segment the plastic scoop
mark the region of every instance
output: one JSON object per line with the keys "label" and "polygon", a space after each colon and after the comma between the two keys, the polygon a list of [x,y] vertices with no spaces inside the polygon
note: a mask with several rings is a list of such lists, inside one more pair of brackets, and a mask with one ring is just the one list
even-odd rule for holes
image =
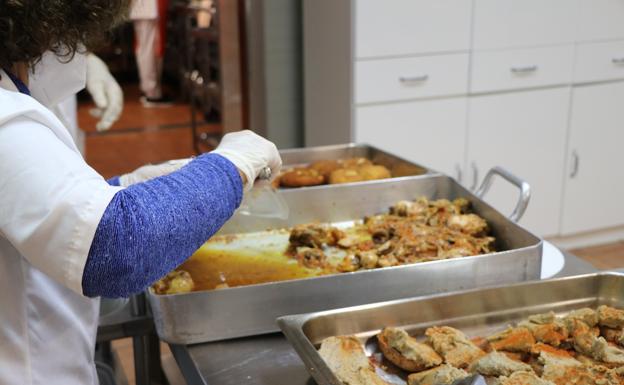
{"label": "plastic scoop", "polygon": [[244,194],[243,199],[238,211],[239,214],[249,216],[265,218],[273,218],[285,220],[289,218],[289,208],[283,197],[271,186],[270,181],[272,174],[270,167],[266,167],[260,174],[252,189],[248,192]]}

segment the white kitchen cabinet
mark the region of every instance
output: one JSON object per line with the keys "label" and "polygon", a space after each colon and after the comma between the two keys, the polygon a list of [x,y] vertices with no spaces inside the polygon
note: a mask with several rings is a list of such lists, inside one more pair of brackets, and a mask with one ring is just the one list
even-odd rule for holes
{"label": "white kitchen cabinet", "polygon": [[[355,28],[355,57],[359,59],[375,57],[458,51],[468,51],[470,47],[472,0],[391,0],[387,1],[369,0],[354,0]],[[325,28],[321,23],[318,28]]]}
{"label": "white kitchen cabinet", "polygon": [[378,102],[384,102],[410,99],[457,95],[466,95],[468,91],[468,76],[469,54],[460,54],[439,55],[431,56],[369,60],[356,62],[355,71],[355,100],[358,104]]}
{"label": "white kitchen cabinet", "polygon": [[578,44],[576,48],[576,59],[574,71],[574,83],[584,83],[609,80],[624,79],[624,40],[617,40],[604,42]]}
{"label": "white kitchen cabinet", "polygon": [[474,17],[474,33],[473,48],[477,50],[539,46],[570,43],[574,43],[577,23],[579,0],[475,0]]}
{"label": "white kitchen cabinet", "polygon": [[[532,189],[531,201],[525,214],[520,223],[541,236],[558,234],[565,154],[565,142],[570,94],[570,87],[561,87],[554,89],[520,92],[498,95],[471,97],[469,103],[468,144],[468,165],[473,171],[472,178],[480,182],[487,171],[494,166],[501,166],[527,181]],[[511,213],[517,201],[518,191],[502,179],[493,185],[485,200],[504,213]]]}
{"label": "white kitchen cabinet", "polygon": [[401,156],[409,160],[428,166],[457,178],[464,160],[466,133],[466,117],[467,99],[463,97],[447,99],[356,107],[356,122],[355,141],[359,143],[368,143]]}
{"label": "white kitchen cabinet", "polygon": [[580,0],[579,23],[577,37],[577,41],[583,42],[601,40],[624,38],[624,25],[623,21],[624,9],[624,0]]}
{"label": "white kitchen cabinet", "polygon": [[479,52],[473,53],[472,63],[471,92],[477,93],[569,84],[572,80],[574,56],[574,44],[557,46],[523,49]]}
{"label": "white kitchen cabinet", "polygon": [[566,175],[562,223],[562,233],[566,235],[624,224],[624,179],[622,171],[624,164],[624,153],[621,148],[624,141],[624,83],[620,83],[575,87],[573,91],[569,146],[568,171]]}

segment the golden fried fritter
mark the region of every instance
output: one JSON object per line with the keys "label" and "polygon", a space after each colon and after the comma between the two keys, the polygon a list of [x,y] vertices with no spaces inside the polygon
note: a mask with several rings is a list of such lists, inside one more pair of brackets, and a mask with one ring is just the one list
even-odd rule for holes
{"label": "golden fried fritter", "polygon": [[321,175],[325,177],[328,181],[330,173],[342,167],[338,160],[319,160],[321,161],[316,161],[310,164],[308,168],[315,170]]}
{"label": "golden fried fritter", "polygon": [[419,342],[415,339],[407,334],[404,330],[396,328],[385,328],[377,336],[380,348],[385,357],[390,361],[399,367],[410,372],[417,372],[437,366],[442,363],[442,358],[428,345]]}
{"label": "golden fried fritter", "polygon": [[359,168],[359,173],[363,176],[365,180],[373,180],[386,179],[391,178],[390,172],[386,167],[378,165],[367,165]]}
{"label": "golden fried fritter", "polygon": [[325,177],[316,170],[308,168],[296,168],[292,170],[287,171],[280,176],[280,182],[281,186],[286,187],[292,187],[294,188],[299,187],[314,186],[321,185],[325,183]]}
{"label": "golden fried fritter", "polygon": [[348,183],[361,182],[366,180],[365,176],[357,169],[353,168],[340,168],[331,172],[328,180],[330,184],[341,184]]}
{"label": "golden fried fritter", "polygon": [[339,160],[340,166],[343,168],[351,168],[353,169],[373,164],[369,159],[362,157],[353,157],[355,158],[350,158]]}

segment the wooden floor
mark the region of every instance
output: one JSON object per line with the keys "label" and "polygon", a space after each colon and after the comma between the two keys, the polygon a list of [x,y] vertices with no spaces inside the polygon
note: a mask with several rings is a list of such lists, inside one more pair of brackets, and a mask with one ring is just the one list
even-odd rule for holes
{"label": "wooden floor", "polygon": [[603,270],[607,270],[620,268],[624,268],[624,241],[614,243],[585,248],[570,250],[571,253],[584,259],[591,263],[597,268]]}
{"label": "wooden floor", "polygon": [[[167,160],[183,158],[196,155],[193,147],[190,123],[190,113],[188,105],[181,103],[165,108],[144,108],[139,101],[139,92],[136,86],[124,87],[125,101],[124,112],[119,121],[107,132],[99,133],[95,130],[96,119],[90,115],[90,110],[95,106],[90,102],[80,102],[78,114],[79,125],[86,134],[86,161],[95,169],[106,178],[128,172],[148,163],[159,163]],[[206,132],[217,133],[221,131],[221,126],[214,124],[210,125],[204,124],[201,129]]]}

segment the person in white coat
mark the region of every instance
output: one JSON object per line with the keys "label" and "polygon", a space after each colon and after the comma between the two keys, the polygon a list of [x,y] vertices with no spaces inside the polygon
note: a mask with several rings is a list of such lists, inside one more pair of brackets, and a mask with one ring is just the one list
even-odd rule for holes
{"label": "person in white coat", "polygon": [[0,26],[12,26],[0,29],[0,326],[0,385],[97,385],[97,377],[94,362],[94,351],[98,314],[99,297],[123,297],[141,291],[184,261],[230,217],[241,202],[243,190],[249,189],[260,173],[268,166],[276,176],[282,163],[274,144],[248,131],[226,135],[215,151],[190,159],[160,166],[153,166],[107,181],[85,163],[65,126],[49,108],[85,86],[86,70],[85,52],[127,12],[128,0],[47,0],[0,1]]}
{"label": "person in white coat", "polygon": [[[124,98],[122,89],[110,72],[106,64],[98,57],[90,52],[86,59],[87,74],[86,79],[86,88],[93,99],[96,106],[90,113],[99,119],[96,125],[96,130],[99,132],[108,131],[112,126],[120,117],[123,111]],[[85,155],[85,133],[79,126],[77,116],[77,99],[76,95],[72,95],[51,109],[59,119],[65,124],[81,154]]]}
{"label": "person in white coat", "polygon": [[161,82],[163,68],[164,44],[159,23],[161,17],[165,17],[158,12],[166,7],[159,6],[163,0],[133,0],[130,15],[131,20],[133,21],[136,41],[135,52],[140,81],[140,88],[143,95],[141,101],[145,107],[161,106],[171,104],[171,100],[163,94]]}

